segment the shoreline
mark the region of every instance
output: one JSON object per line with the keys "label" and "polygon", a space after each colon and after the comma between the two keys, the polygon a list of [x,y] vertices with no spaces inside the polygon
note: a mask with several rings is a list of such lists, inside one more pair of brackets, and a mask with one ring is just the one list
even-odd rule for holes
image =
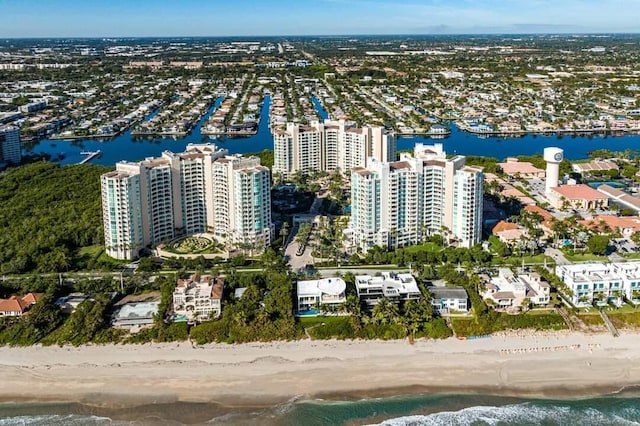
{"label": "shoreline", "polygon": [[[114,346],[0,348],[0,363],[3,373],[3,386],[0,390],[0,403],[77,403],[102,408],[130,408],[152,404],[193,403],[217,404],[222,408],[265,407],[290,401],[323,400],[348,400],[419,394],[477,394],[516,397],[572,399],[628,392],[640,383],[640,333],[624,333],[618,338],[603,334],[585,335],[574,333],[546,333],[538,335],[519,336],[514,334],[473,341],[445,340],[441,341],[419,340],[412,346],[406,341],[300,341],[233,345],[217,344],[195,347],[188,343]],[[540,353],[528,348],[568,348]]]}

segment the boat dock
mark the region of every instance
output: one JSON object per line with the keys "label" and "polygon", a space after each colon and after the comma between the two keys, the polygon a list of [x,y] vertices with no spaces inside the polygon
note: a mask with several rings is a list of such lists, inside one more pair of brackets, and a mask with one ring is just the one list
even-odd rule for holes
{"label": "boat dock", "polygon": [[101,154],[101,150],[96,150],[98,151],[83,151],[79,154],[87,156],[83,160],[76,164],[78,164],[78,165],[87,163],[88,162],[94,158],[99,157]]}

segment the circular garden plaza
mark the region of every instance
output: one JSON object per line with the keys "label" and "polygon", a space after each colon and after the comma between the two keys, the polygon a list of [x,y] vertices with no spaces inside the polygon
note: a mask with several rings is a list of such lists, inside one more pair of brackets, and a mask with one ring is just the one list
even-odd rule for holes
{"label": "circular garden plaza", "polygon": [[156,249],[157,255],[161,257],[196,258],[202,256],[206,259],[221,258],[228,258],[230,254],[225,248],[223,244],[217,241],[213,235],[209,234],[198,234],[194,235],[177,238],[165,244],[160,244]]}

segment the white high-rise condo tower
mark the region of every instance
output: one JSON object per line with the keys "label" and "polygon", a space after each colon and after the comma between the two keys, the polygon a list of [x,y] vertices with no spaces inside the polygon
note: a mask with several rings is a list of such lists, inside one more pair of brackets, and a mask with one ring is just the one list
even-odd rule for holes
{"label": "white high-rise condo tower", "polygon": [[544,149],[544,159],[547,163],[546,176],[546,181],[545,190],[546,194],[550,193],[551,188],[558,187],[559,183],[559,166],[563,159],[563,151],[561,148],[553,147],[548,147]]}
{"label": "white high-rise condo tower", "polygon": [[442,144],[428,145],[416,144],[413,155],[402,153],[399,161],[385,162],[370,159],[368,167],[354,167],[352,174],[351,217],[350,226],[347,232],[353,245],[366,252],[374,246],[393,248],[420,243],[429,235],[443,234],[451,241],[457,241],[459,246],[470,248],[481,241],[483,194],[483,168],[465,165],[465,156],[447,158]]}
{"label": "white high-rise condo tower", "polygon": [[148,158],[140,162],[120,162],[116,164],[116,170],[102,175],[102,200],[106,250],[108,255],[120,259],[132,259],[138,257],[140,250],[147,246],[165,242],[179,236],[206,232],[212,234],[221,242],[231,246],[246,247],[258,252],[270,243],[273,236],[273,225],[271,221],[270,176],[269,169],[261,165],[258,157],[229,156],[227,151],[210,144],[196,145],[189,144],[184,153],[163,152],[160,158]]}

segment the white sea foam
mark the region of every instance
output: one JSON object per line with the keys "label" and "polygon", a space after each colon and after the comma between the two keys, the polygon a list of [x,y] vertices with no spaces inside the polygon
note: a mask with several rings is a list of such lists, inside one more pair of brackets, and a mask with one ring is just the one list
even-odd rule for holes
{"label": "white sea foam", "polygon": [[508,405],[500,407],[486,406],[469,407],[455,412],[442,412],[425,415],[406,416],[387,420],[377,426],[473,426],[488,425],[495,426],[504,424],[525,425],[537,425],[542,423],[561,424],[588,424],[594,426],[614,426],[640,425],[639,418],[637,410],[622,412],[618,415],[607,414],[592,408],[584,409],[573,409],[567,405],[541,406],[526,403],[514,405]]}
{"label": "white sea foam", "polygon": [[116,422],[107,417],[75,415],[38,415],[36,416],[17,416],[4,418],[0,418],[0,426],[53,426],[57,425],[72,426],[78,426],[93,425],[97,426],[106,425],[112,426],[125,425],[130,424],[126,422]]}

